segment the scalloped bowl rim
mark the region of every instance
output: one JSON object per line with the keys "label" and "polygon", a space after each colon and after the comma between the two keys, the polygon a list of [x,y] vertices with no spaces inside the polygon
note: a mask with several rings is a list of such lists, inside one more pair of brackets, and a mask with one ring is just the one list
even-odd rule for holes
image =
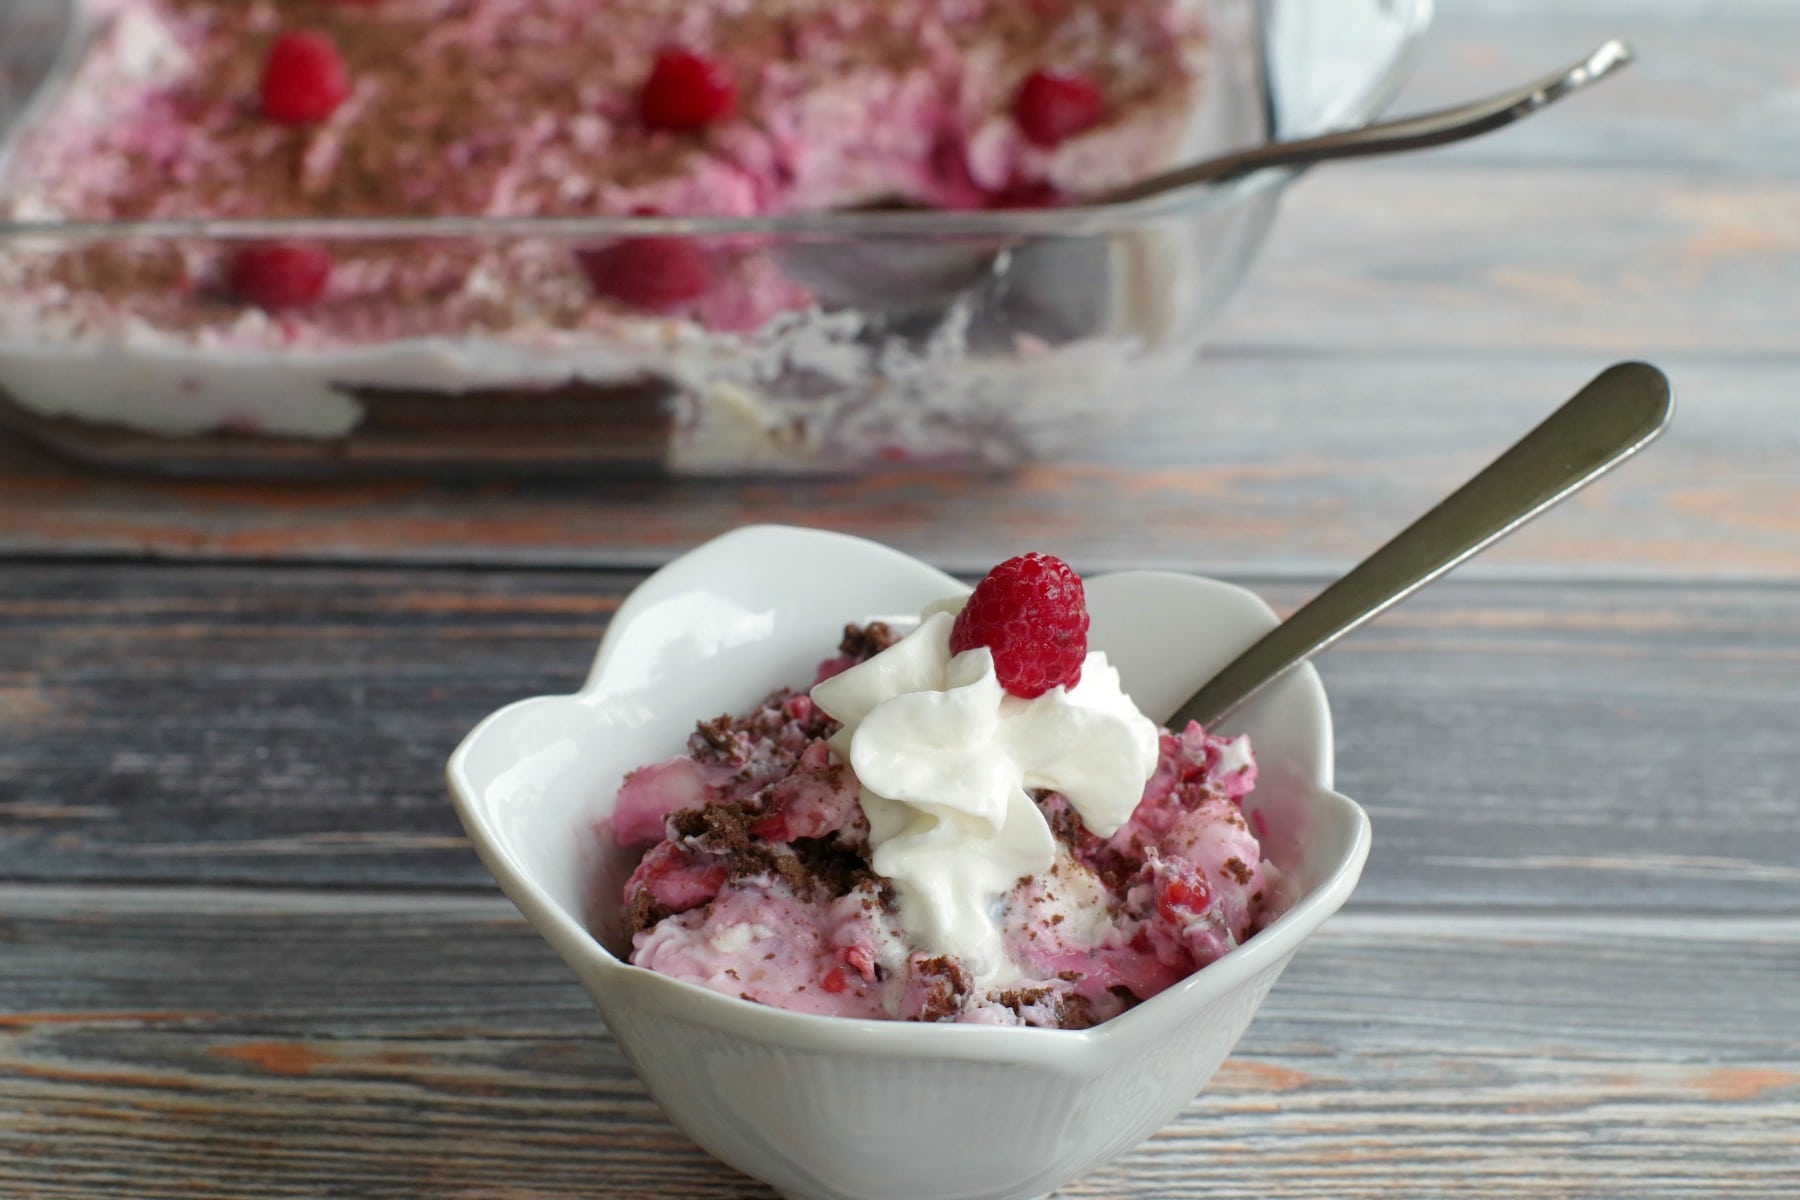
{"label": "scalloped bowl rim", "polygon": [[[446,776],[454,806],[478,854],[528,921],[585,980],[590,974],[607,988],[647,988],[672,1012],[725,1032],[801,1048],[879,1055],[1005,1062],[1106,1056],[1115,1042],[1130,1038],[1147,1022],[1223,994],[1290,954],[1345,902],[1358,880],[1370,848],[1369,820],[1360,805],[1332,789],[1331,726],[1323,688],[1314,669],[1307,664],[1268,690],[1299,689],[1316,704],[1318,769],[1304,798],[1304,809],[1348,820],[1352,831],[1317,886],[1296,899],[1284,914],[1236,949],[1131,1010],[1087,1030],[1066,1030],[889,1021],[798,1013],[744,1000],[641,968],[620,959],[546,891],[511,851],[467,770],[470,757],[497,728],[508,727],[533,709],[588,704],[604,692],[606,671],[627,630],[651,604],[706,579],[719,556],[759,546],[768,554],[779,544],[851,551],[887,560],[889,568],[915,571],[952,591],[967,585],[887,546],[847,535],[794,527],[765,525],[738,528],[683,554],[647,578],[621,604],[602,638],[592,670],[579,692],[518,700],[490,714],[468,734],[447,763]],[[1157,571],[1126,571],[1096,576],[1086,581],[1091,594],[1143,583],[1189,587],[1242,607],[1271,627],[1278,619],[1262,598],[1236,585],[1199,576]]]}

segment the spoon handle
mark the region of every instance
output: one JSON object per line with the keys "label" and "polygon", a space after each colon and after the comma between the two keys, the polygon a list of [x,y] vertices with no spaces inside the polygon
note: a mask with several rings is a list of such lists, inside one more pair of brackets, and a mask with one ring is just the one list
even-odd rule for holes
{"label": "spoon handle", "polygon": [[1191,719],[1208,727],[1269,683],[1383,611],[1561,501],[1652,441],[1663,430],[1673,410],[1669,382],[1658,369],[1643,363],[1623,363],[1607,369],[1485,469],[1238,656],[1180,707],[1169,726],[1179,731]]}
{"label": "spoon handle", "polygon": [[1164,172],[1096,197],[1088,203],[1124,203],[1189,186],[1222,182],[1257,170],[1426,148],[1461,140],[1503,127],[1585,87],[1631,62],[1634,53],[1626,43],[1611,39],[1571,66],[1520,88],[1488,98],[1432,112],[1308,138],[1274,142]]}

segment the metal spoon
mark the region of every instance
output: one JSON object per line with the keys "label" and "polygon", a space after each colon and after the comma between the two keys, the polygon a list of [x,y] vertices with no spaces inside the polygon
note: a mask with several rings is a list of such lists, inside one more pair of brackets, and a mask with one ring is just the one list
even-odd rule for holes
{"label": "metal spoon", "polygon": [[1167,724],[1179,730],[1191,719],[1209,727],[1268,684],[1350,632],[1577,491],[1654,440],[1666,426],[1672,411],[1672,392],[1662,371],[1641,362],[1611,366],[1475,477],[1239,655],[1182,705]]}
{"label": "metal spoon", "polygon": [[1174,169],[1082,201],[1089,205],[1129,202],[1191,186],[1219,183],[1260,169],[1376,155],[1432,147],[1461,140],[1504,127],[1602,79],[1630,63],[1635,56],[1628,43],[1611,39],[1571,66],[1525,86],[1489,98],[1423,114],[1312,137],[1264,144]]}
{"label": "metal spoon", "polygon": [[[78,5],[62,0],[10,0],[0,13],[0,131],[11,132],[15,116],[33,103],[46,81],[66,65],[76,51],[83,22],[77,16]],[[4,144],[12,139],[0,137],[0,156],[4,155]]]}

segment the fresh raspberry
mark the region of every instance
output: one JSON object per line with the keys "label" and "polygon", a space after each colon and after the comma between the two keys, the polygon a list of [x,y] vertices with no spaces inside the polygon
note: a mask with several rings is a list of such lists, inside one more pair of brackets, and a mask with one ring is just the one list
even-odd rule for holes
{"label": "fresh raspberry", "polygon": [[1205,911],[1211,902],[1210,892],[1204,880],[1197,876],[1172,878],[1163,884],[1158,894],[1156,903],[1159,914],[1166,920],[1175,924],[1182,924],[1193,916]]}
{"label": "fresh raspberry", "polygon": [[820,978],[820,987],[826,992],[832,994],[840,994],[848,990],[849,982],[843,970],[838,967],[832,967]]}
{"label": "fresh raspberry", "polygon": [[319,246],[305,243],[283,242],[247,246],[237,252],[230,265],[229,282],[231,292],[240,299],[269,311],[306,307],[320,300],[325,295],[333,263],[326,250]]}
{"label": "fresh raspberry", "polygon": [[715,898],[729,877],[725,867],[693,853],[673,842],[663,842],[653,847],[640,862],[627,883],[627,895],[633,895],[640,890],[647,892],[659,904],[675,912],[682,912],[706,904]]}
{"label": "fresh raspberry", "polygon": [[1089,625],[1081,580],[1064,561],[1049,555],[1030,553],[1002,562],[979,583],[954,624],[949,645],[954,653],[985,645],[992,652],[999,681],[1008,693],[1033,699],[1056,686],[1073,686],[1079,681]]}
{"label": "fresh raspberry", "polygon": [[632,239],[578,252],[578,261],[595,292],[643,310],[664,311],[676,308],[705,294],[712,285],[712,269],[708,255],[692,241],[679,238],[660,237]]}
{"label": "fresh raspberry", "polygon": [[648,128],[684,131],[702,128],[730,115],[736,103],[735,85],[727,68],[716,60],[683,49],[668,49],[660,53],[639,95],[638,106],[640,119]]}
{"label": "fresh raspberry", "polygon": [[1098,85],[1083,75],[1037,70],[1026,78],[1016,94],[1013,109],[1015,119],[1027,140],[1042,147],[1052,147],[1095,126],[1104,114],[1104,97]]}
{"label": "fresh raspberry", "polygon": [[750,826],[749,831],[753,837],[767,842],[789,842],[793,835],[785,816],[778,812],[761,817]]}
{"label": "fresh raspberry", "polygon": [[326,120],[348,96],[350,89],[344,64],[332,42],[320,33],[302,30],[284,33],[271,45],[260,82],[261,107],[265,116],[278,123],[298,125],[313,124]]}
{"label": "fresh raspberry", "polygon": [[872,982],[875,978],[875,961],[871,947],[859,944],[837,949],[836,956],[844,966],[854,971],[864,982]]}
{"label": "fresh raspberry", "polygon": [[1032,182],[1017,182],[989,195],[985,206],[990,209],[1039,209],[1059,206],[1064,200],[1062,193],[1052,184],[1046,181]]}

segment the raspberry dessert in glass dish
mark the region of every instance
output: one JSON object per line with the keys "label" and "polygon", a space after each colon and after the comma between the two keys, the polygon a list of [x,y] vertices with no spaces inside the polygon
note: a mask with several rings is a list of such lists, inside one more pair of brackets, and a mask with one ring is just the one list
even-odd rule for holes
{"label": "raspberry dessert in glass dish", "polygon": [[[1191,359],[1205,324],[1248,266],[1286,173],[1119,212],[1081,208],[1080,199],[1212,150],[1365,118],[1392,89],[1429,8],[1425,0],[1289,0],[1278,7],[1245,0],[592,0],[19,0],[0,13],[0,42],[57,7],[78,18],[61,68],[0,139],[0,413],[43,440],[97,461],[195,471],[457,468],[845,471],[893,462],[1010,463],[1066,446]],[[1347,35],[1356,69],[1316,72],[1322,30]]]}
{"label": "raspberry dessert in glass dish", "polygon": [[852,625],[808,692],[778,689],[753,710],[700,723],[685,755],[631,772],[621,789],[606,833],[622,847],[645,850],[622,896],[633,964],[734,996],[803,1013],[1081,1029],[1116,1016],[1231,951],[1282,910],[1280,874],[1264,860],[1242,802],[1255,786],[1257,766],[1247,737],[1215,738],[1194,724],[1175,734],[1138,713],[1102,652],[1089,653],[1082,581],[1059,559],[1032,553],[1000,564],[969,594],[930,605],[904,638],[882,623]]}

